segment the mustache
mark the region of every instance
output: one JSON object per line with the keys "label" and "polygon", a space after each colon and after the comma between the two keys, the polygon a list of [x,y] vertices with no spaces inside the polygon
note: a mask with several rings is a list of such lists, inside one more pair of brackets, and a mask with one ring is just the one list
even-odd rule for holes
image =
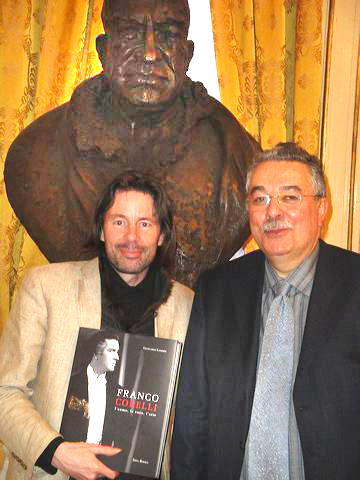
{"label": "mustache", "polygon": [[116,244],[116,248],[131,250],[138,250],[143,251],[144,247],[140,246],[137,242],[126,242],[122,243],[118,243]]}
{"label": "mustache", "polygon": [[292,223],[289,220],[280,218],[269,218],[263,223],[262,228],[261,226],[263,232],[267,232],[273,230],[288,229],[292,229],[293,227]]}

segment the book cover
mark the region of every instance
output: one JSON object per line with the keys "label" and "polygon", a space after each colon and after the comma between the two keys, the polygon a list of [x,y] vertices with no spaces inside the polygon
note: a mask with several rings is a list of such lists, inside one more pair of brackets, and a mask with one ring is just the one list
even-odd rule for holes
{"label": "book cover", "polygon": [[118,447],[123,450],[115,456],[98,456],[101,460],[110,467],[123,473],[127,473],[155,478],[159,477],[181,354],[181,343],[177,341],[108,330],[98,330],[86,328],[80,328],[60,431],[67,441],[85,441]]}

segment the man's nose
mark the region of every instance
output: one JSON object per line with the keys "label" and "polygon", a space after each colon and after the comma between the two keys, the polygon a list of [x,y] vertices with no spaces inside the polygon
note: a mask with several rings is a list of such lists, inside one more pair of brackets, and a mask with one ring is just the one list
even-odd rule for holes
{"label": "man's nose", "polygon": [[267,207],[267,214],[272,217],[276,217],[279,213],[280,212],[282,212],[281,207],[279,202],[279,198],[278,195],[270,197],[269,203]]}
{"label": "man's nose", "polygon": [[129,241],[133,241],[137,239],[138,231],[137,226],[135,225],[129,224],[126,232],[127,240]]}
{"label": "man's nose", "polygon": [[156,47],[156,43],[153,25],[151,20],[150,19],[147,23],[146,31],[145,35],[144,56],[145,61],[148,62],[152,62],[156,60],[157,54]]}

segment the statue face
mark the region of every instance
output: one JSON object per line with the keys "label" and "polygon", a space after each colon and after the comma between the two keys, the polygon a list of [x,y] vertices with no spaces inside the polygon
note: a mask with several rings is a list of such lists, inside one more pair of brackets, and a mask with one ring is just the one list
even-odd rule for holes
{"label": "statue face", "polygon": [[193,42],[187,40],[187,20],[183,1],[175,0],[127,0],[113,3],[110,27],[106,37],[105,63],[104,68],[105,74],[111,82],[114,91],[134,106],[160,107],[169,103],[176,97],[182,86],[193,52]]}

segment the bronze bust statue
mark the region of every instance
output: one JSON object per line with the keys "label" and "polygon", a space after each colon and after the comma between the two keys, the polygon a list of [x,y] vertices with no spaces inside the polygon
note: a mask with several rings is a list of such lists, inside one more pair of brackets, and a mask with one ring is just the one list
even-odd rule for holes
{"label": "bronze bust statue", "polygon": [[97,252],[83,246],[89,236],[94,208],[101,190],[124,169],[145,171],[156,176],[162,181],[175,203],[178,240],[177,267],[176,278],[191,285],[201,271],[230,258],[246,239],[248,232],[245,204],[244,176],[247,165],[258,145],[225,107],[208,95],[202,84],[193,82],[185,75],[193,53],[193,42],[187,39],[190,15],[187,0],[105,0],[102,13],[105,34],[98,37],[97,48],[103,67],[103,72],[79,85],[68,102],[37,119],[16,138],[9,151],[5,166],[5,179],[8,198],[18,217],[38,246],[50,261],[88,259]]}

